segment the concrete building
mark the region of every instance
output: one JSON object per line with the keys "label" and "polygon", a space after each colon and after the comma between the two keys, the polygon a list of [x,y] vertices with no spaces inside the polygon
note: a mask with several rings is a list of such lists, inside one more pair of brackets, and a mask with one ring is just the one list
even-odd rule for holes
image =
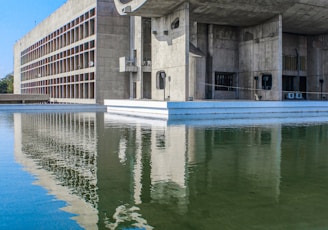
{"label": "concrete building", "polygon": [[118,72],[118,57],[129,54],[129,19],[118,15],[112,1],[104,0],[70,0],[46,19],[15,44],[14,53],[15,58],[14,62],[15,90],[15,94],[50,94],[51,101],[61,103],[97,103],[102,104],[105,98],[112,98],[123,99],[129,97],[128,85],[128,74]]}
{"label": "concrete building", "polygon": [[[137,98],[151,98],[155,100],[169,99],[176,101],[183,101],[195,99],[257,99],[266,100],[303,99],[317,100],[326,98],[328,82],[327,75],[328,2],[324,1],[306,0],[232,1],[217,0],[213,1],[199,1],[169,0],[165,1],[151,0],[136,0],[130,1],[114,0],[119,14],[134,16],[133,22],[135,43],[133,48],[136,52],[136,64],[139,68],[151,55],[151,84],[148,80],[149,76],[142,71],[135,73],[136,93]],[[151,91],[147,92],[150,84]]]}
{"label": "concrete building", "polygon": [[181,101],[212,99],[220,100],[227,99],[279,101],[284,100],[324,100],[328,94],[327,64],[328,60],[328,1],[298,0],[241,1],[228,2],[221,0],[210,1],[156,0],[90,0],[84,1],[70,0],[15,45],[15,93],[42,93],[51,94],[51,101],[75,103],[104,103],[103,99],[143,99]]}

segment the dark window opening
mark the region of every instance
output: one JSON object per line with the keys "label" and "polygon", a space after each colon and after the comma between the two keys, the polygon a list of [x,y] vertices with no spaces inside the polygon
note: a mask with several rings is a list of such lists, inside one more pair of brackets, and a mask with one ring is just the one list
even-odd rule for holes
{"label": "dark window opening", "polygon": [[180,23],[179,18],[177,18],[171,23],[171,27],[172,31],[173,29],[177,29],[180,25]]}
{"label": "dark window opening", "polygon": [[164,71],[158,71],[156,75],[156,85],[157,89],[163,89],[165,88],[165,84],[166,74]]}
{"label": "dark window opening", "polygon": [[270,74],[263,74],[262,77],[262,89],[267,90],[271,90],[272,86],[272,75]]}
{"label": "dark window opening", "polygon": [[282,87],[283,91],[294,91],[294,76],[283,76]]}
{"label": "dark window opening", "polygon": [[234,85],[234,78],[235,74],[233,73],[220,73],[216,72],[215,75],[215,90],[218,91],[233,91],[235,90]]}

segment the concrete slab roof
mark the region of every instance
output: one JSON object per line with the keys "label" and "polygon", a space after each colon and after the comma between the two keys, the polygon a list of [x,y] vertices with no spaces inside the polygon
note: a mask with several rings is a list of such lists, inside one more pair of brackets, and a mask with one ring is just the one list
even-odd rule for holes
{"label": "concrete slab roof", "polygon": [[[190,0],[190,13],[191,19],[201,23],[235,26],[242,26],[242,27],[255,25],[265,21],[277,15],[281,14],[283,18],[283,31],[286,32],[302,34],[323,34],[328,33],[328,0],[233,0],[210,0],[204,1],[194,0]],[[128,14],[147,17],[160,17],[168,14],[186,0],[114,0],[118,11],[122,14]]]}

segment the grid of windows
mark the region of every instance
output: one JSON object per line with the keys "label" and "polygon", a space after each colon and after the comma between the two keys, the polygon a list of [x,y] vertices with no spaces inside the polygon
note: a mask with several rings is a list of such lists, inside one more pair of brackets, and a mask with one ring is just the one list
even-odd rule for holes
{"label": "grid of windows", "polygon": [[53,78],[54,79],[36,81],[27,83],[22,83],[22,94],[47,94],[51,96],[51,98],[60,98],[91,99],[95,98],[95,91],[94,93],[95,81],[94,72],[89,72],[91,73],[87,73],[69,76]]}
{"label": "grid of windows", "polygon": [[71,72],[71,71],[93,67],[95,58],[95,41],[93,40],[74,47],[57,54],[49,56],[43,59],[32,63],[21,68],[21,77],[22,81],[30,80],[41,77],[50,76],[62,73]]}
{"label": "grid of windows", "polygon": [[28,48],[21,53],[21,65],[23,65],[34,60],[35,60],[62,48],[92,35],[95,34],[95,9],[92,9],[59,29],[55,31],[49,35]]}
{"label": "grid of windows", "polygon": [[95,70],[94,66],[95,60],[95,38],[96,28],[95,24],[96,18],[96,13],[95,9],[91,9],[39,41],[25,50],[21,54],[21,94],[48,94],[53,98],[88,99],[95,99]]}

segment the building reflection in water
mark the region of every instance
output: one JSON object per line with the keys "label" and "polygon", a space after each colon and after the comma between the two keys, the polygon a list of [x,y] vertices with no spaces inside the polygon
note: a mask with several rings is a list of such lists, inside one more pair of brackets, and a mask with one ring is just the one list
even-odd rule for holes
{"label": "building reflection in water", "polygon": [[[285,173],[285,182],[289,171],[297,166],[281,162],[283,149],[288,149],[294,147],[284,141],[290,136],[280,123],[262,125],[239,125],[234,127],[221,125],[214,122],[209,126],[172,125],[164,121],[118,116],[106,113],[56,113],[51,114],[15,114],[15,125],[16,159],[32,173],[39,178],[39,183],[60,199],[68,202],[67,211],[78,214],[76,219],[80,225],[89,229],[119,229],[123,227],[137,227],[147,229],[210,229],[218,225],[228,227],[233,223],[235,229],[242,229],[243,225],[253,225],[263,229],[267,226],[280,226],[280,213],[289,210],[278,205],[292,189],[282,185],[282,174]],[[314,138],[311,142],[316,143],[317,153],[312,155],[319,159],[319,148],[326,139],[327,126],[318,133],[315,129],[307,131],[321,136],[308,135]],[[303,129],[292,129],[295,135],[301,134]],[[304,164],[303,159],[287,155],[299,160]],[[268,216],[277,216],[277,218],[268,218]]]}
{"label": "building reflection in water", "polygon": [[39,184],[44,187],[57,198],[68,202],[69,206],[64,209],[64,210],[78,215],[74,218],[81,226],[87,229],[97,229],[98,215],[97,207],[98,205],[97,182],[97,146],[96,113],[60,113],[38,114],[14,114],[15,126],[15,159],[20,163],[31,173],[37,176]]}
{"label": "building reflection in water", "polygon": [[[177,217],[189,216],[189,222],[193,217],[196,222],[203,213],[197,213],[201,210],[212,210],[213,214],[218,211],[217,202],[208,202],[210,198],[227,202],[240,199],[240,194],[233,194],[233,191],[243,190],[247,196],[253,194],[272,203],[278,202],[280,192],[281,130],[281,125],[251,127],[230,129],[205,127],[200,128],[183,125],[168,125],[166,121],[144,119],[106,114],[104,131],[106,137],[110,136],[111,143],[103,147],[113,154],[110,159],[103,158],[102,163],[107,162],[106,179],[112,182],[107,191],[111,190],[112,197],[121,197],[116,200],[107,200],[108,207],[102,210],[113,210],[116,206],[120,207],[121,202],[138,206],[152,226],[166,226],[166,228],[184,228],[174,221]],[[114,194],[121,187],[125,188],[126,193]],[[212,194],[214,186],[217,194]],[[221,208],[225,208],[230,204],[224,204]],[[107,212],[106,217],[107,225],[109,220]],[[129,182],[124,186],[122,181]],[[155,216],[166,216],[162,219]],[[235,145],[238,141],[243,143]]]}

